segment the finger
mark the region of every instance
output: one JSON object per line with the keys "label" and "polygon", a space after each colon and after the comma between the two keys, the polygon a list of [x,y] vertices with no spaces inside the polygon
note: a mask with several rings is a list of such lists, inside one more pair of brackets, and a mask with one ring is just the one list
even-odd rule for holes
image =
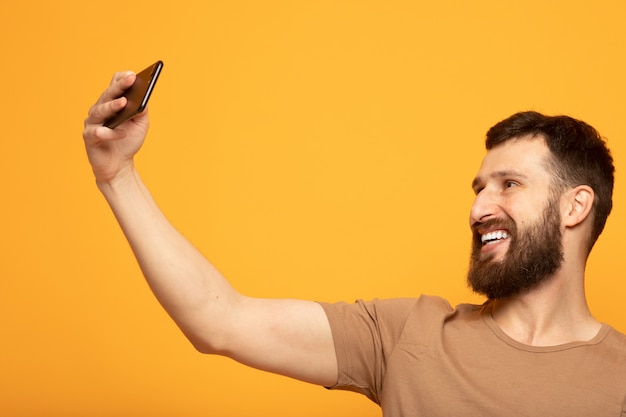
{"label": "finger", "polygon": [[125,71],[123,72],[119,72],[114,75],[112,79],[108,89],[105,91],[104,98],[106,101],[118,98],[133,84],[136,78],[136,74],[131,71]]}
{"label": "finger", "polygon": [[115,73],[108,87],[100,96],[96,102],[96,105],[110,101],[118,98],[122,96],[124,92],[133,84],[136,78],[136,74],[131,71],[124,71]]}
{"label": "finger", "polygon": [[110,117],[119,111],[124,108],[127,103],[127,99],[125,97],[121,97],[110,101],[106,101],[102,103],[97,103],[90,108],[88,115],[84,122],[85,127],[92,124],[102,124]]}
{"label": "finger", "polygon": [[83,137],[87,145],[88,144],[97,144],[102,142],[120,140],[125,138],[127,134],[126,131],[118,129],[110,129],[101,125],[89,125],[85,127],[83,133]]}

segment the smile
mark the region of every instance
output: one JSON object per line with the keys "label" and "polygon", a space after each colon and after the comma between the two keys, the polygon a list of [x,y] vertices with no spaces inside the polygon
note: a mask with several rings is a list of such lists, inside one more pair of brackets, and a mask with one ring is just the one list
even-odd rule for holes
{"label": "smile", "polygon": [[483,245],[492,244],[498,241],[506,239],[510,236],[509,235],[506,231],[500,230],[496,231],[495,231],[487,233],[481,236],[481,241]]}

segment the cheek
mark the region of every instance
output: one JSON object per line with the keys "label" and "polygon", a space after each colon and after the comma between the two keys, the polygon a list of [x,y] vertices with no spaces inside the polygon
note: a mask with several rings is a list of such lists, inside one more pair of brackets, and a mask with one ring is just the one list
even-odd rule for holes
{"label": "cheek", "polygon": [[544,210],[544,205],[534,201],[523,200],[522,198],[508,198],[503,205],[503,212],[520,227],[530,224],[537,220],[542,214]]}

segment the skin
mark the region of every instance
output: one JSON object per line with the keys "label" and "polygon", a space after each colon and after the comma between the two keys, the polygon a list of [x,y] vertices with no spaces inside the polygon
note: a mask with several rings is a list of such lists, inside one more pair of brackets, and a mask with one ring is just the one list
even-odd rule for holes
{"label": "skin", "polygon": [[[134,157],[143,144],[148,130],[148,111],[142,113],[113,130],[102,126],[103,122],[126,105],[125,98],[118,98],[134,81],[135,75],[129,71],[115,74],[109,86],[90,110],[84,126],[83,138],[98,187],[110,206],[129,242],[146,279],[156,297],[194,346],[201,352],[225,355],[249,366],[325,386],[335,386],[338,375],[337,362],[329,323],[320,305],[310,301],[251,298],[237,292],[206,258],[195,249],[165,218],[142,181],[134,163]],[[589,187],[580,186],[564,192],[560,199],[565,257],[564,266],[542,286],[515,298],[495,301],[494,318],[506,333],[524,343],[541,345],[591,339],[601,327],[590,315],[584,298],[583,279],[586,256],[585,246],[593,193]],[[481,223],[490,218],[508,215],[522,226],[546,200],[550,176],[541,163],[548,150],[541,140],[518,140],[493,149],[485,158],[474,183],[477,196],[471,211],[471,223]],[[493,254],[497,260],[503,256],[509,243],[505,241],[483,248],[484,254]],[[523,173],[510,179],[501,172]]]}

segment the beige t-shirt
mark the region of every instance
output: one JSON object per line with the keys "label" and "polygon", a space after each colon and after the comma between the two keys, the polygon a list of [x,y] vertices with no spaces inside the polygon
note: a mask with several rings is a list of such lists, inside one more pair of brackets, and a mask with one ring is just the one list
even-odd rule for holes
{"label": "beige t-shirt", "polygon": [[437,416],[522,416],[537,417],[553,416],[626,417],[626,336],[605,324],[593,340],[550,347],[533,347],[516,342],[501,331],[492,319],[490,302],[480,306],[463,304],[453,308],[444,300],[437,297],[423,296],[415,299],[376,300],[368,302],[322,304],[331,324],[339,368],[339,383],[333,388],[350,390],[362,393],[381,406],[385,417]]}

